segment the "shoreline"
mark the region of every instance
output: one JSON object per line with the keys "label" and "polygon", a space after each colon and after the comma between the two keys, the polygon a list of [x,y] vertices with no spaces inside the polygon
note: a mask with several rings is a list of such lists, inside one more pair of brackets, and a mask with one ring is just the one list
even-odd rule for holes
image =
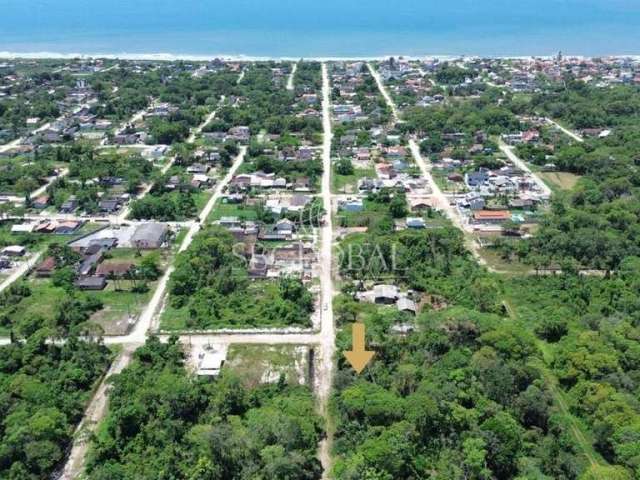
{"label": "shoreline", "polygon": [[[0,59],[7,60],[48,60],[97,59],[143,61],[180,61],[207,62],[216,59],[234,62],[287,61],[297,61],[301,59],[309,61],[378,61],[393,57],[410,60],[437,59],[442,61],[465,58],[472,59],[478,58],[523,60],[534,59],[550,60],[556,55],[530,55],[526,56],[494,55],[441,55],[437,54],[411,55],[394,54],[371,56],[312,56],[308,57],[276,56],[261,56],[237,54],[200,55],[194,54],[152,53],[65,53],[44,51],[40,52],[16,52],[0,51]],[[592,56],[563,54],[564,58],[580,59],[595,58],[627,59],[640,60],[640,54],[628,54],[596,55]]]}

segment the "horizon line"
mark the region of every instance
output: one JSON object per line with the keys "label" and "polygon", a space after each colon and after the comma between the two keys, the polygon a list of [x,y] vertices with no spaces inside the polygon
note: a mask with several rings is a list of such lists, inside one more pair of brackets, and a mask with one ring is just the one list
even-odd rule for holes
{"label": "horizon line", "polygon": [[[393,57],[411,60],[419,60],[427,58],[440,59],[478,58],[514,60],[536,59],[553,59],[557,54],[551,55],[547,54],[543,55],[491,55],[469,54],[424,54],[418,55],[390,54],[366,56],[316,56],[265,56],[238,54],[205,54],[201,55],[195,54],[180,54],[164,52],[150,53],[67,53],[43,51],[39,52],[18,52],[0,51],[0,59],[61,60],[84,59],[132,60],[147,61],[187,61],[204,62],[218,59],[226,61],[296,61],[300,60],[315,61],[378,61]],[[640,60],[640,54],[575,55],[562,53],[563,57],[579,59],[594,58],[612,58],[616,59],[625,58]]]}

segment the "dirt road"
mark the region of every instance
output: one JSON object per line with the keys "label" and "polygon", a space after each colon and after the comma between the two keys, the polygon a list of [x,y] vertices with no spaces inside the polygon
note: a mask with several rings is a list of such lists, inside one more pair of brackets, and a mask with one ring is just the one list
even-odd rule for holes
{"label": "dirt road", "polygon": [[[320,359],[316,377],[316,386],[320,413],[327,418],[327,408],[333,381],[335,345],[335,330],[332,301],[334,293],[334,287],[332,273],[332,248],[333,236],[331,196],[331,151],[332,133],[329,77],[326,64],[322,63],[322,86],[323,100],[322,104],[324,136],[322,158],[323,162],[322,193],[323,206],[326,212],[325,222],[321,230],[320,261],[321,283],[321,304]],[[332,431],[327,431],[327,437],[321,443],[319,450],[319,456],[324,469],[323,478],[328,480],[331,467],[331,459]]]}
{"label": "dirt road", "polygon": [[561,131],[576,141],[580,143],[581,143],[585,142],[583,138],[577,134],[569,130],[550,118],[546,118],[546,121],[550,124],[554,126]]}
{"label": "dirt road", "polygon": [[298,63],[296,61],[293,66],[292,70],[288,78],[286,88],[287,90],[292,91],[294,90],[294,81],[296,72],[298,67]]}
{"label": "dirt road", "polygon": [[112,375],[119,373],[128,365],[132,357],[133,352],[133,348],[129,347],[125,347],[116,358],[113,362],[109,370],[98,387],[90,403],[85,412],[85,416],[77,428],[74,435],[74,439],[71,450],[61,474],[57,478],[61,480],[71,480],[77,478],[84,469],[84,463],[89,444],[90,437],[99,423],[105,415],[108,403],[108,399],[109,379]]}

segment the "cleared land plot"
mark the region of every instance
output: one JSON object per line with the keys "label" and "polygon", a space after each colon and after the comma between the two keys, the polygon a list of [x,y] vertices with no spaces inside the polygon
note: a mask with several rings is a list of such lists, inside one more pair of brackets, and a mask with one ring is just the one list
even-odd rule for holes
{"label": "cleared land plot", "polygon": [[566,172],[541,172],[537,174],[548,184],[553,188],[558,188],[562,190],[569,190],[573,189],[581,177],[572,173]]}
{"label": "cleared land plot", "polygon": [[332,189],[333,193],[355,193],[357,189],[358,180],[362,178],[375,178],[376,176],[375,168],[355,168],[353,174],[349,175],[342,175],[335,173],[335,167],[332,176]]}
{"label": "cleared land plot", "polygon": [[255,208],[241,204],[225,203],[219,200],[215,205],[207,220],[209,222],[213,222],[219,220],[223,217],[237,217],[241,220],[254,220],[258,217]]}
{"label": "cleared land plot", "polygon": [[310,378],[309,364],[310,352],[310,347],[302,345],[233,345],[229,347],[225,368],[230,368],[241,377],[246,386],[250,388],[257,386],[263,383],[272,383],[278,382],[282,375],[288,383],[297,384],[309,384]]}

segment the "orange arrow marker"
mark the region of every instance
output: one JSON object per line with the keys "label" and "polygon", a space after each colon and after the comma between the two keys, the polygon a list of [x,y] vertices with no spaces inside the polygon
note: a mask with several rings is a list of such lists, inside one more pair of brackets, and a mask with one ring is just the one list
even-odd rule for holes
{"label": "orange arrow marker", "polygon": [[352,351],[345,351],[344,354],[347,360],[358,374],[360,373],[371,360],[375,353],[374,351],[365,351],[365,325],[362,323],[354,323],[352,326]]}

